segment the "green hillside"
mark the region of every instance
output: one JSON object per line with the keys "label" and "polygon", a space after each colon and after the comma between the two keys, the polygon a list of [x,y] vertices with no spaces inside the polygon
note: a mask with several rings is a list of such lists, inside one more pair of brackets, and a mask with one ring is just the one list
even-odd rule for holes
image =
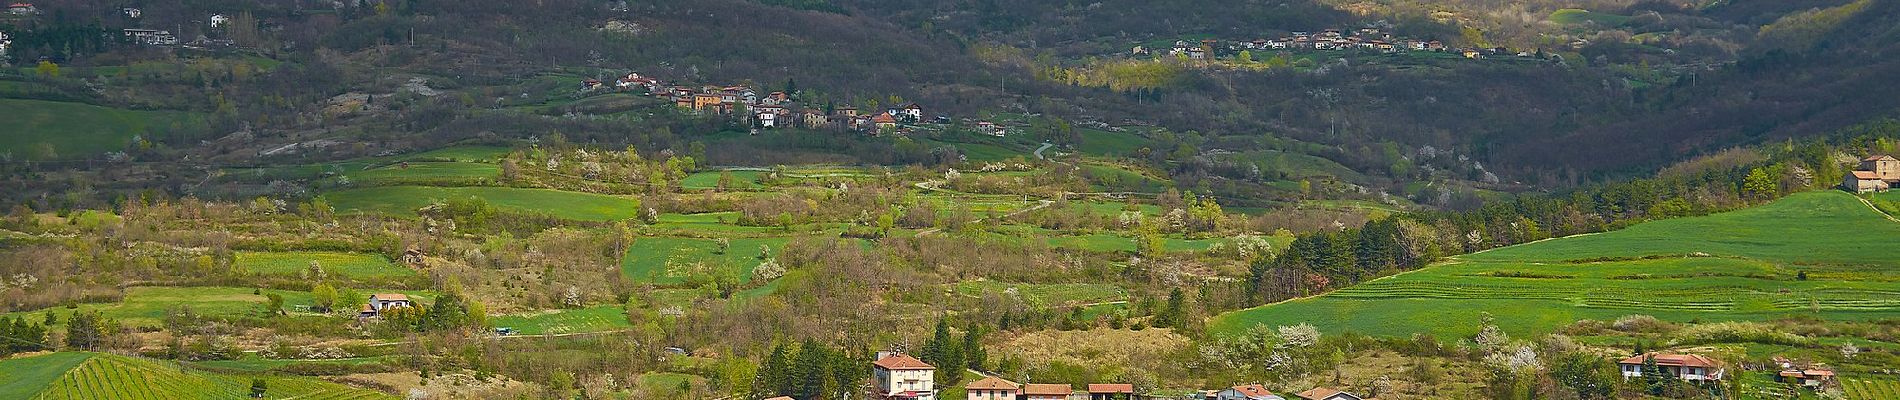
{"label": "green hillside", "polygon": [[1286,325],[1308,322],[1326,331],[1353,331],[1376,335],[1403,336],[1418,332],[1457,336],[1473,335],[1481,313],[1491,313],[1503,329],[1514,334],[1542,333],[1580,319],[1610,320],[1624,315],[1645,314],[1668,320],[1762,320],[1803,314],[1832,319],[1900,318],[1900,260],[1892,257],[1891,246],[1900,242],[1900,225],[1886,220],[1849,195],[1830,191],[1797,194],[1764,206],[1715,215],[1648,222],[1617,231],[1538,242],[1460,257],[1442,264],[1342,289],[1325,295],[1227,313],[1211,321],[1214,331],[1236,332],[1257,324]]}
{"label": "green hillside", "polygon": [[[188,369],[173,363],[101,353],[62,352],[0,361],[0,399],[226,399],[249,398],[253,376],[226,375]],[[393,397],[377,391],[356,388],[311,378],[269,376],[264,378],[267,388],[265,399],[384,399]]]}
{"label": "green hillside", "polygon": [[126,149],[132,138],[138,135],[150,135],[149,139],[155,139],[171,132],[203,128],[203,120],[185,112],[128,110],[78,103],[16,99],[0,99],[0,121],[6,121],[7,133],[0,136],[0,150],[28,159],[53,159],[88,158],[103,152]]}

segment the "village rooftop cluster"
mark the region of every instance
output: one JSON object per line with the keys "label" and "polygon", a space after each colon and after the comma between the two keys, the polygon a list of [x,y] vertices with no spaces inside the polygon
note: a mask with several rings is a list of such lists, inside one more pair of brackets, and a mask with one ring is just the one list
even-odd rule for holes
{"label": "village rooftop cluster", "polygon": [[[1297,31],[1277,39],[1254,39],[1223,42],[1217,39],[1201,39],[1198,44],[1182,40],[1176,41],[1167,54],[1183,57],[1190,60],[1209,60],[1218,56],[1215,52],[1221,50],[1232,52],[1255,50],[1362,50],[1384,52],[1424,51],[1429,52],[1451,52],[1475,59],[1491,55],[1511,55],[1511,50],[1503,47],[1487,48],[1450,48],[1440,41],[1398,37],[1377,28],[1363,28],[1348,33],[1339,29],[1327,29],[1317,33]],[[1132,55],[1145,55],[1149,53],[1148,49],[1138,46],[1131,50]],[[1517,57],[1530,57],[1535,55],[1528,52],[1516,52]]]}
{"label": "village rooftop cluster", "polygon": [[[628,73],[613,83],[613,90],[630,91],[643,90],[651,96],[667,99],[681,109],[695,113],[742,116],[755,130],[795,126],[808,129],[847,129],[876,135],[909,133],[913,125],[924,123],[948,124],[953,121],[948,115],[938,115],[927,120],[924,108],[916,102],[894,105],[883,110],[861,110],[851,105],[816,107],[805,106],[795,100],[795,94],[779,91],[762,94],[745,85],[721,86],[702,86],[668,85],[657,79],[636,73]],[[1002,125],[987,121],[978,121],[972,126],[980,133],[1001,137],[1008,133]],[[597,79],[585,79],[580,86],[583,91],[607,90],[607,83]]]}

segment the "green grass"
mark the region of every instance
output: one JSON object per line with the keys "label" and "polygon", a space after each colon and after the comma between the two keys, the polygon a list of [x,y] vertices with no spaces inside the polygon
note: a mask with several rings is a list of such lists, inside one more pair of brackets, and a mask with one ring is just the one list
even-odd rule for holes
{"label": "green grass", "polygon": [[1150,145],[1151,141],[1146,138],[1131,132],[1114,132],[1090,128],[1076,128],[1081,132],[1082,142],[1077,146],[1076,150],[1082,153],[1107,156],[1133,156],[1140,148]]}
{"label": "green grass", "polygon": [[16,99],[0,99],[0,121],[6,121],[6,134],[0,136],[0,152],[11,152],[15,157],[32,160],[94,158],[101,153],[126,149],[134,136],[145,135],[148,140],[170,134],[203,129],[204,120],[190,113],[171,111],[147,111],[111,108],[79,103]]}
{"label": "green grass", "polygon": [[750,189],[764,187],[758,184],[757,179],[765,172],[753,171],[733,171],[727,172],[712,171],[694,173],[689,175],[681,181],[681,187],[688,189],[712,189],[716,188],[721,175],[728,172],[731,176],[733,185],[728,189]]}
{"label": "green grass", "polygon": [[395,215],[413,215],[417,209],[427,206],[434,201],[453,198],[479,197],[495,207],[511,210],[539,212],[565,219],[597,221],[621,220],[636,217],[638,213],[638,201],[630,198],[596,194],[553,190],[498,187],[446,187],[391,186],[351,189],[327,193],[323,196],[338,210],[377,212]]}
{"label": "green grass", "polygon": [[723,254],[715,254],[719,247],[716,240],[706,239],[671,237],[644,237],[636,239],[622,261],[622,272],[633,281],[665,285],[685,283],[693,273],[694,264],[704,264],[704,271],[708,273],[731,273],[742,282],[751,282],[753,269],[761,262],[758,258],[761,245],[769,246],[774,254],[782,250],[787,238],[740,238],[730,239],[730,248]]}
{"label": "green grass", "polygon": [[329,252],[256,252],[244,251],[236,253],[236,265],[239,270],[250,273],[272,275],[299,275],[308,269],[311,262],[315,260],[326,274],[359,279],[404,277],[417,275],[416,271],[406,267],[395,265],[382,255]]}
{"label": "green grass", "polygon": [[[1136,238],[1122,235],[1106,233],[1095,233],[1082,235],[1049,237],[1046,241],[1049,245],[1056,247],[1107,252],[1114,251],[1131,252],[1137,250]],[[1163,249],[1170,252],[1193,252],[1206,250],[1215,243],[1223,239],[1186,239],[1170,237],[1163,239]]]}
{"label": "green grass", "polygon": [[405,165],[400,163],[371,169],[348,172],[346,175],[358,184],[369,185],[391,185],[451,181],[460,181],[498,178],[500,174],[500,166],[495,164],[464,162],[410,162]]}
{"label": "green grass", "polygon": [[400,155],[391,157],[397,160],[432,161],[490,163],[496,162],[508,154],[512,150],[506,147],[490,146],[453,146],[407,155]]}
{"label": "green grass", "polygon": [[249,398],[252,378],[264,378],[267,385],[266,399],[387,399],[395,397],[372,390],[361,389],[306,377],[221,374],[189,369],[170,362],[108,354],[67,352],[0,361],[0,399],[228,399]]}
{"label": "green grass", "polygon": [[[1209,323],[1214,332],[1237,332],[1256,324],[1285,325],[1309,322],[1328,332],[1350,331],[1391,337],[1430,332],[1447,338],[1473,335],[1481,313],[1488,311],[1507,332],[1518,335],[1540,334],[1581,319],[1611,320],[1624,315],[1643,314],[1674,321],[1762,320],[1801,315],[1841,320],[1900,318],[1900,260],[1890,257],[1893,243],[1900,243],[1900,224],[1889,222],[1846,194],[1829,191],[1797,194],[1767,205],[1716,215],[1649,222],[1613,232],[1546,241],[1464,256],[1457,260],[1312,297],[1223,314]],[[1796,280],[1799,272],[1806,272],[1810,280]],[[1685,257],[1698,251],[1710,257]]]}
{"label": "green grass", "polygon": [[1595,12],[1579,9],[1561,9],[1552,13],[1547,19],[1552,22],[1562,24],[1581,24],[1591,22],[1607,27],[1619,26],[1628,21],[1632,17],[1613,14]]}
{"label": "green grass", "polygon": [[389,363],[400,360],[401,356],[392,355],[335,359],[275,359],[265,358],[252,354],[248,354],[241,358],[232,360],[213,360],[192,362],[191,365],[202,367],[210,369],[254,373],[276,371],[292,365],[309,365],[313,364],[353,366]]}
{"label": "green grass", "polygon": [[496,327],[507,327],[516,329],[520,334],[557,334],[610,331],[630,327],[625,310],[619,305],[606,305],[579,309],[522,315],[503,315],[491,319],[491,323]]}
{"label": "green grass", "polygon": [[988,292],[1008,296],[1012,292],[1030,305],[1043,308],[1097,303],[1124,300],[1128,294],[1122,289],[1114,285],[1097,283],[1072,283],[1038,284],[1008,283],[986,280],[966,281],[954,284],[954,290],[961,295],[979,298]]}
{"label": "green grass", "polygon": [[1329,159],[1306,154],[1268,150],[1237,153],[1224,157],[1232,161],[1257,165],[1264,172],[1270,174],[1277,172],[1285,173],[1288,178],[1295,181],[1305,177],[1321,176],[1332,177],[1349,181],[1360,181],[1364,176],[1350,168]]}

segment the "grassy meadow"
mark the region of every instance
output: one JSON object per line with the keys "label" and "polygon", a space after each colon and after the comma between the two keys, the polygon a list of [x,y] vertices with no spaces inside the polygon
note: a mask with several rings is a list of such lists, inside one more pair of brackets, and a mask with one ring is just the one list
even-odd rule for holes
{"label": "grassy meadow", "polygon": [[731,273],[741,282],[749,282],[752,278],[752,271],[761,261],[758,257],[762,245],[770,247],[775,255],[788,240],[784,238],[739,238],[729,239],[730,246],[723,254],[719,254],[719,243],[713,239],[682,238],[676,237],[644,237],[635,239],[622,261],[622,271],[629,278],[637,282],[666,285],[683,283],[699,270],[703,273]]}
{"label": "grassy meadow", "polygon": [[619,305],[603,305],[579,309],[565,310],[529,314],[496,316],[491,319],[491,324],[496,327],[506,327],[515,329],[521,334],[559,334],[609,331],[630,327],[625,310]]}
{"label": "grassy meadow", "polygon": [[409,268],[397,265],[382,255],[330,252],[263,252],[241,251],[236,254],[236,265],[239,270],[249,273],[269,275],[299,275],[308,270],[311,262],[315,261],[326,274],[355,279],[376,279],[415,276],[417,272]]}
{"label": "grassy meadow", "polygon": [[1286,325],[1308,322],[1331,332],[1348,331],[1387,336],[1403,336],[1418,332],[1450,336],[1474,335],[1481,313],[1490,312],[1507,332],[1521,335],[1547,332],[1580,319],[1611,320],[1624,315],[1643,314],[1674,321],[1761,320],[1800,315],[1849,320],[1900,317],[1900,260],[1892,257],[1892,245],[1900,242],[1900,228],[1845,193],[1828,191],[1796,194],[1767,205],[1715,215],[1648,222],[1617,231],[1550,240],[1458,257],[1448,262],[1311,297],[1224,314],[1211,321],[1212,331],[1236,332],[1257,324]]}
{"label": "grassy meadow", "polygon": [[607,221],[634,218],[638,213],[638,201],[630,198],[596,194],[553,190],[500,187],[450,187],[389,186],[351,189],[327,193],[323,196],[338,210],[376,212],[398,215],[413,215],[416,210],[442,199],[477,197],[496,207],[510,210],[539,212],[566,219],[594,221]]}
{"label": "grassy meadow", "polygon": [[[296,291],[231,287],[166,287],[152,286],[127,288],[121,301],[105,303],[82,303],[67,307],[9,313],[0,313],[0,316],[21,316],[36,318],[47,311],[53,311],[63,323],[73,311],[90,312],[97,311],[101,316],[134,326],[158,326],[168,311],[178,307],[188,307],[195,313],[212,316],[231,316],[262,315],[268,303],[267,293],[282,296],[286,308],[312,304],[309,291]],[[422,291],[395,290],[425,302],[434,296]],[[362,296],[387,290],[353,289]]]}

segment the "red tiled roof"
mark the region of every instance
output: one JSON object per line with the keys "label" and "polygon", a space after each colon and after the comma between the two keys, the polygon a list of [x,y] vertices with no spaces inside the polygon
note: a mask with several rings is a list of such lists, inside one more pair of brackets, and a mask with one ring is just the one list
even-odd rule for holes
{"label": "red tiled roof", "polygon": [[1092,394],[1107,393],[1126,393],[1130,394],[1134,393],[1134,388],[1132,384],[1092,384],[1087,385],[1088,392]]}
{"label": "red tiled roof", "polygon": [[1857,171],[1852,171],[1852,175],[1859,180],[1877,180],[1881,179],[1880,175],[1873,171],[1865,171],[1855,170]]}
{"label": "red tiled roof", "polygon": [[1252,397],[1259,397],[1270,396],[1274,395],[1263,386],[1258,384],[1253,384],[1249,385],[1245,385],[1235,386],[1230,388],[1245,396]]}
{"label": "red tiled roof", "polygon": [[780,397],[776,397],[765,399],[766,400],[795,400],[791,397],[787,396],[778,396]]}
{"label": "red tiled roof", "polygon": [[406,295],[398,293],[381,293],[377,294],[373,294],[370,296],[381,301],[407,301],[409,300]]}
{"label": "red tiled roof", "polygon": [[1866,158],[1862,161],[1871,161],[1896,160],[1895,158],[1888,155],[1877,155]]}
{"label": "red tiled roof", "polygon": [[966,390],[1016,390],[1020,388],[1018,384],[996,377],[988,377],[972,382],[966,385]]}
{"label": "red tiled roof", "polygon": [[1652,354],[1634,356],[1626,358],[1618,363],[1625,364],[1639,365],[1645,363],[1645,357],[1648,356],[1654,357],[1656,364],[1660,366],[1687,367],[1702,367],[1707,368],[1716,366],[1715,362],[1705,356],[1694,354],[1673,354],[1651,353]]}
{"label": "red tiled roof", "polygon": [[1072,387],[1067,384],[1043,384],[1031,383],[1024,386],[1022,395],[1068,395],[1072,393]]}
{"label": "red tiled roof", "polygon": [[886,113],[881,113],[872,118],[872,122],[877,123],[895,123],[895,119],[890,114]]}
{"label": "red tiled roof", "polygon": [[890,370],[931,370],[936,368],[928,364],[911,356],[903,354],[895,354],[873,362],[875,366]]}
{"label": "red tiled roof", "polygon": [[1299,393],[1298,397],[1309,400],[1322,400],[1341,393],[1339,390],[1330,388],[1325,388],[1315,388]]}

